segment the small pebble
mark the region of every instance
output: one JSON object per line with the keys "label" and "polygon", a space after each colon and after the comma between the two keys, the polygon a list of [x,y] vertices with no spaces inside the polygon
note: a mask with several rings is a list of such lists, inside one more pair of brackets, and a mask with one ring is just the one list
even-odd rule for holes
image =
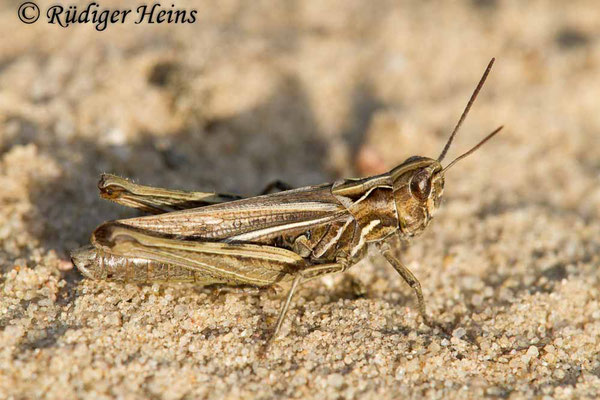
{"label": "small pebble", "polygon": [[463,328],[458,328],[453,331],[452,336],[458,339],[460,339],[466,335],[466,330]]}
{"label": "small pebble", "polygon": [[344,383],[344,378],[341,374],[337,373],[328,376],[327,381],[328,385],[333,387],[337,389],[340,389]]}

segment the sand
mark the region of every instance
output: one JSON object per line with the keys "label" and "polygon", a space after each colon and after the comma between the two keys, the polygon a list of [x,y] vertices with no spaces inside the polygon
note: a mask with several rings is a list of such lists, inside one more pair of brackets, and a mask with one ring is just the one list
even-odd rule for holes
{"label": "sand", "polygon": [[[177,6],[198,9],[198,22],[185,25],[112,24],[102,33],[85,24],[63,28],[40,21],[26,26],[16,18],[17,1],[0,5],[0,284],[0,399],[168,399],[301,398],[305,399],[480,398],[595,398],[600,396],[600,39],[600,10],[595,1],[562,2],[480,1],[447,2],[391,1],[181,2]],[[444,204],[425,233],[407,244],[394,244],[398,255],[420,279],[431,316],[451,333],[423,325],[411,290],[376,251],[345,274],[308,283],[298,292],[280,338],[262,358],[261,351],[276,319],[283,293],[220,293],[190,286],[105,283],[85,280],[69,262],[68,251],[87,243],[94,227],[104,221],[137,214],[99,199],[95,185],[100,173],[111,172],[155,186],[252,194],[276,177],[297,186],[381,173],[412,155],[437,156],[490,57],[497,57],[495,68],[448,156],[458,155],[502,123],[505,132],[447,173]],[[355,294],[353,280],[365,285],[365,295]],[[102,7],[117,7],[118,1],[103,1]]]}

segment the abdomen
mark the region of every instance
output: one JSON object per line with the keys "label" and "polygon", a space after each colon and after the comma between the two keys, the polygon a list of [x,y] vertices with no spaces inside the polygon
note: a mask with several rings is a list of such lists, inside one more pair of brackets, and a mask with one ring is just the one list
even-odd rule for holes
{"label": "abdomen", "polygon": [[116,256],[91,246],[86,246],[75,250],[71,253],[72,261],[85,277],[90,279],[137,283],[186,282],[206,285],[225,282],[197,271],[169,264],[162,263],[138,257]]}

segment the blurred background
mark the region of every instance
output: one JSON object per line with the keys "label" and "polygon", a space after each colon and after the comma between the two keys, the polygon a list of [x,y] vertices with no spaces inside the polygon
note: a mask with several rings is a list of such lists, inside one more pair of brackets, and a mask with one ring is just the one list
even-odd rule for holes
{"label": "blurred background", "polygon": [[[545,1],[469,0],[448,2],[375,0],[279,1],[175,1],[177,7],[198,10],[194,24],[112,24],[100,33],[91,24],[62,27],[48,24],[44,16],[29,26],[16,18],[20,1],[12,0],[0,4],[0,159],[0,264],[6,284],[3,326],[9,325],[29,307],[18,295],[12,300],[16,267],[30,269],[37,283],[22,283],[22,290],[64,300],[54,311],[57,316],[73,301],[71,290],[81,281],[76,271],[61,272],[69,250],[87,243],[93,227],[106,220],[135,214],[98,198],[96,185],[100,172],[114,173],[144,184],[174,188],[253,194],[276,178],[297,186],[385,172],[411,155],[437,157],[490,58],[496,57],[496,65],[446,159],[452,160],[501,124],[506,128],[500,135],[451,171],[446,179],[445,202],[430,230],[408,250],[406,259],[423,279],[426,293],[443,292],[432,308],[442,308],[449,297],[460,303],[465,275],[473,274],[496,290],[512,275],[516,296],[534,281],[550,295],[554,289],[539,282],[540,276],[552,283],[573,275],[590,285],[587,300],[597,303],[600,199],[600,7],[596,1]],[[445,281],[435,270],[451,254],[462,266]],[[50,348],[62,339],[50,321],[38,336]],[[470,247],[484,253],[475,260],[495,260],[491,267],[468,267]],[[412,302],[411,294],[394,276],[393,290],[402,290],[401,306]],[[135,3],[103,0],[101,8],[135,8]],[[367,270],[376,274],[384,264],[368,261]],[[55,2],[37,1],[42,13]],[[485,253],[495,243],[496,256]],[[35,339],[21,339],[36,349]],[[50,284],[50,295],[38,291]]]}

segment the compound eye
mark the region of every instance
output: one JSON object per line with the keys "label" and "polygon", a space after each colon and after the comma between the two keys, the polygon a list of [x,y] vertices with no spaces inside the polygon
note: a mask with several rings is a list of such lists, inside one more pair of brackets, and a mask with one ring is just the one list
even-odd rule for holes
{"label": "compound eye", "polygon": [[412,195],[416,198],[421,201],[426,201],[430,195],[431,189],[431,182],[430,175],[425,171],[421,171],[413,176],[410,183],[410,190]]}

